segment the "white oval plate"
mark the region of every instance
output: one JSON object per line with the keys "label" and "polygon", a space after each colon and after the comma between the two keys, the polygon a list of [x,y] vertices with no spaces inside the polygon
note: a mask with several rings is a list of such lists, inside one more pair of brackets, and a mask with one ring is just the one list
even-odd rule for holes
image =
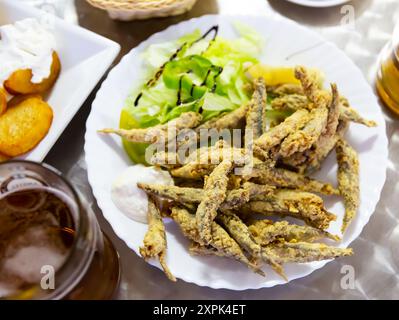
{"label": "white oval plate", "polygon": [[[361,205],[357,215],[339,246],[346,247],[357,238],[368,221],[376,206],[386,177],[387,157],[387,140],[385,132],[385,123],[375,96],[372,90],[360,71],[343,52],[334,45],[325,41],[317,34],[289,20],[280,18],[219,16],[202,16],[170,27],[164,31],[156,34],[126,55],[122,60],[111,72],[99,91],[92,106],[92,110],[87,122],[85,149],[89,180],[99,205],[115,232],[131,248],[137,253],[147,229],[146,225],[132,221],[116,208],[111,199],[111,186],[116,177],[132,164],[123,150],[119,138],[97,135],[97,130],[106,127],[117,127],[121,109],[134,84],[138,81],[142,72],[142,60],[139,55],[148,45],[175,39],[199,27],[203,32],[213,25],[219,24],[221,37],[237,37],[230,22],[237,20],[255,28],[265,36],[265,46],[261,61],[277,66],[302,64],[306,66],[319,68],[325,72],[327,82],[336,82],[342,94],[368,118],[376,120],[380,126],[372,129],[352,124],[347,138],[360,154]],[[268,277],[262,278],[237,262],[217,257],[191,257],[187,251],[188,243],[174,223],[169,221],[166,226],[168,245],[167,261],[172,272],[177,278],[203,286],[241,290],[253,288],[271,287],[285,282],[269,268],[265,268]],[[286,270],[289,280],[303,277],[324,266],[328,261],[311,263],[286,265]],[[339,233],[343,212],[342,202],[329,199],[326,203],[327,208],[338,215],[338,222],[331,227],[332,232]],[[325,180],[335,183],[336,167],[333,154],[318,175]],[[158,262],[150,262],[158,267]]]}
{"label": "white oval plate", "polygon": [[349,2],[351,0],[285,0],[296,4],[297,4],[310,7],[328,7],[335,6]]}

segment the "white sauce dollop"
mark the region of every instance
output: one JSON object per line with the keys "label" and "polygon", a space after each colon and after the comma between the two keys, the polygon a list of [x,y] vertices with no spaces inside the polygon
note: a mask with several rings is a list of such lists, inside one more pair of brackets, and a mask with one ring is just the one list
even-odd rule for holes
{"label": "white sauce dollop", "polygon": [[0,74],[0,87],[2,87],[4,82],[8,79],[13,72],[23,69],[31,69],[33,74],[32,83],[39,83],[50,75],[52,60],[52,54],[56,47],[56,43],[55,36],[41,23],[36,19],[32,18],[28,18],[9,25],[0,26],[0,59],[1,63]]}
{"label": "white sauce dollop", "polygon": [[167,185],[173,185],[174,183],[172,178],[168,172],[154,167],[146,167],[142,165],[134,165],[125,170],[114,182],[111,191],[111,198],[115,205],[128,217],[138,222],[147,223],[147,219],[148,197],[146,193],[137,187],[137,182]]}

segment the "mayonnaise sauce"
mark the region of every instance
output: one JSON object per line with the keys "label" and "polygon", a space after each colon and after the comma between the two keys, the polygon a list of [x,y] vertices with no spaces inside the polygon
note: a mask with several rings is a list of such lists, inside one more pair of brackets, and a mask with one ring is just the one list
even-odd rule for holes
{"label": "mayonnaise sauce", "polygon": [[1,63],[0,70],[0,87],[3,87],[4,82],[9,78],[12,73],[18,70],[31,69],[33,75],[31,81],[33,83],[39,83],[43,80],[49,77],[51,70],[53,52],[56,48],[56,43],[55,36],[44,25],[34,18],[30,18],[19,21],[14,24],[6,25],[0,27],[0,59]]}
{"label": "mayonnaise sauce", "polygon": [[146,167],[142,165],[135,165],[128,168],[117,178],[113,184],[111,192],[111,196],[114,203],[126,216],[138,222],[147,223],[147,219],[148,197],[146,193],[137,187],[137,182],[167,185],[173,185],[174,181],[168,172],[154,167]]}

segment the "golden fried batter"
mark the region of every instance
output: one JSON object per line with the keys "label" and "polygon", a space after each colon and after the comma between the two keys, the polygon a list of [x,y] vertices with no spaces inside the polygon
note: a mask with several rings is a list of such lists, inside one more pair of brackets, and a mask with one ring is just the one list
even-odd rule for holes
{"label": "golden fried batter", "polygon": [[376,127],[377,125],[376,121],[368,120],[364,119],[355,109],[350,106],[349,102],[346,98],[342,97],[341,96],[340,103],[340,120],[353,122],[364,125],[368,127]]}
{"label": "golden fried batter", "polygon": [[144,240],[143,245],[140,249],[140,253],[142,257],[146,260],[153,258],[158,258],[161,265],[164,271],[168,278],[172,281],[176,281],[176,279],[171,273],[165,261],[167,245],[166,237],[165,233],[165,229],[162,218],[158,209],[153,199],[149,196],[148,207],[148,230],[145,236]]}
{"label": "golden fried batter", "polygon": [[324,141],[324,144],[321,143],[317,145],[310,155],[309,160],[307,171],[312,172],[319,169],[325,159],[328,155],[335,147],[339,139],[341,139],[345,134],[348,128],[348,122],[342,122],[338,127],[336,134],[330,139]]}
{"label": "golden fried batter", "polygon": [[334,148],[337,141],[341,135],[343,135],[346,130],[346,126],[340,128],[338,135],[337,130],[339,122],[339,94],[336,85],[331,85],[332,91],[332,99],[328,111],[328,115],[325,126],[322,133],[311,149],[306,150],[306,152],[296,152],[289,156],[284,158],[283,163],[296,169],[298,172],[303,173],[307,170],[308,172],[312,172],[318,168],[333,148]]}
{"label": "golden fried batter", "polygon": [[285,121],[274,127],[268,131],[263,134],[263,135],[254,141],[255,145],[264,150],[268,151],[275,146],[279,145],[283,139],[284,139],[290,134],[302,128],[309,120],[310,116],[308,110],[298,110],[290,116],[285,119]]}
{"label": "golden fried batter", "polygon": [[[212,222],[211,233],[212,231],[211,241],[209,245],[218,251],[219,255],[231,258],[243,263],[255,272],[264,275],[262,271],[255,265],[248,260],[237,243],[234,241],[222,227],[215,222]],[[196,217],[190,213],[185,209],[177,207],[173,207],[171,216],[175,222],[179,225],[184,235],[191,240],[203,246],[208,246],[203,241],[198,231]]]}
{"label": "golden fried batter", "polygon": [[272,215],[276,214],[281,215],[288,215],[302,220],[311,226],[324,230],[328,228],[330,223],[336,219],[335,215],[328,212],[324,207],[323,199],[311,193],[285,189],[281,189],[270,195],[266,195],[258,196],[256,199],[245,204],[241,207],[244,212],[249,212],[267,215]]}
{"label": "golden fried batter", "polygon": [[226,255],[222,252],[218,251],[218,250],[211,246],[208,246],[202,245],[196,242],[192,241],[189,246],[189,253],[193,255],[204,256],[211,256],[226,257]]}
{"label": "golden fried batter", "polygon": [[273,110],[283,110],[290,109],[294,110],[307,109],[311,109],[313,108],[309,107],[310,102],[306,96],[298,94],[291,94],[289,95],[285,95],[274,99],[271,104]]}
{"label": "golden fried batter", "polygon": [[[309,100],[306,96],[299,94],[287,94],[274,99],[272,102],[272,109],[275,110],[295,110],[293,111],[304,109],[310,110],[314,108],[314,106]],[[344,121],[352,122],[364,125],[368,127],[377,127],[377,122],[369,120],[363,118],[354,108],[350,107],[348,100],[344,97],[340,97],[339,108],[339,120]]]}
{"label": "golden fried batter", "polygon": [[284,242],[282,243],[276,243],[266,246],[267,250],[273,253],[278,257],[278,262],[282,264],[287,263],[302,263],[325,260],[337,258],[337,257],[350,256],[353,254],[353,250],[349,248],[347,249],[332,247],[328,246],[324,244],[317,243],[295,242]]}
{"label": "golden fried batter", "polygon": [[181,166],[182,162],[178,154],[178,153],[172,152],[162,151],[155,153],[151,158],[149,162],[153,165],[163,167],[169,169],[173,169]]}
{"label": "golden fried batter", "polygon": [[121,129],[103,129],[98,132],[110,134],[111,133],[119,135],[125,139],[130,142],[143,143],[154,143],[158,141],[169,141],[172,139],[174,139],[180,130],[188,128],[193,128],[199,125],[203,117],[199,114],[194,112],[186,112],[179,117],[168,122],[168,123],[144,129],[133,129],[129,130]]}
{"label": "golden fried batter", "polygon": [[[174,201],[184,205],[189,204],[199,204],[205,197],[205,191],[202,189],[186,187],[168,186],[142,183],[138,183],[137,186],[143,190],[148,193],[162,198],[166,198]],[[241,205],[249,201],[251,191],[244,187],[239,189],[229,190],[226,193],[226,199],[220,206],[221,209],[232,209]]]}
{"label": "golden fried batter", "polygon": [[296,131],[291,134],[282,142],[281,147],[279,153],[282,157],[288,157],[297,152],[302,152],[311,148],[314,143],[318,140],[326,126],[328,114],[328,109],[324,106],[316,108],[311,111],[309,120],[306,124],[303,129]]}
{"label": "golden fried batter", "polygon": [[267,88],[267,92],[269,92],[273,95],[279,97],[287,95],[291,95],[295,94],[300,95],[304,95],[304,93],[303,89],[301,85],[297,84],[284,83],[276,86],[268,86]]}
{"label": "golden fried batter", "polygon": [[205,244],[209,244],[212,239],[212,223],[217,215],[217,211],[226,198],[228,180],[228,175],[233,167],[233,163],[229,160],[223,160],[215,169],[208,178],[205,183],[204,190],[204,196],[197,209],[196,215],[196,219],[199,232],[201,238]]}
{"label": "golden fried batter", "polygon": [[269,220],[255,220],[248,228],[255,239],[257,243],[263,246],[267,245],[279,239],[283,239],[288,242],[292,241],[311,242],[324,238],[328,238],[335,241],[339,241],[340,238],[325,231],[308,226],[303,226],[291,224],[287,221],[281,221],[273,222]]}
{"label": "golden fried batter", "polygon": [[328,195],[339,194],[339,192],[333,188],[330,184],[321,182],[310,178],[306,176],[294,172],[279,168],[271,168],[267,165],[262,164],[258,164],[253,167],[251,171],[244,177],[249,180],[250,179],[257,183],[262,184],[275,186],[283,188],[287,188],[298,189],[303,191],[320,193]]}
{"label": "golden fried batter", "polygon": [[246,133],[245,144],[247,148],[251,146],[248,145],[252,145],[253,140],[258,138],[264,133],[265,127],[265,117],[267,94],[265,84],[263,78],[260,78],[255,81],[254,86],[255,88],[252,99],[249,105],[249,109],[246,115]]}
{"label": "golden fried batter", "polygon": [[236,129],[241,127],[241,124],[245,118],[247,112],[249,107],[246,103],[234,111],[224,114],[217,118],[212,119],[202,124],[195,129],[199,134],[201,129],[214,129],[218,130],[227,129]]}
{"label": "golden fried batter", "polygon": [[310,106],[313,106],[314,108],[318,108],[321,106],[327,106],[330,99],[330,95],[326,92],[320,88],[320,79],[317,78],[318,74],[310,72],[304,67],[298,65],[295,69],[295,75],[297,79],[301,82],[303,90],[305,94],[312,103]]}
{"label": "golden fried batter", "polygon": [[192,161],[190,161],[183,166],[182,167],[171,170],[172,176],[177,177],[189,179],[202,179],[205,175],[209,175],[215,168],[219,164],[223,161],[230,161],[236,165],[243,165],[249,162],[251,160],[247,154],[245,149],[243,149],[232,147],[225,148],[211,147],[210,148],[206,147],[200,152],[195,154],[194,157],[191,155],[187,158]]}
{"label": "golden fried batter", "polygon": [[274,257],[268,255],[254,239],[247,227],[238,216],[230,211],[228,212],[224,212],[219,214],[217,219],[225,228],[237,243],[245,250],[256,260],[262,260],[268,264],[280,275],[285,279],[287,278],[281,265],[275,262]]}
{"label": "golden fried batter", "polygon": [[261,249],[260,247],[254,240],[246,225],[242,222],[240,218],[232,212],[228,211],[228,212],[225,211],[218,214],[217,221],[224,227],[237,243],[253,257],[260,257]]}
{"label": "golden fried batter", "polygon": [[352,220],[355,216],[359,206],[360,200],[359,171],[359,161],[357,152],[344,140],[340,139],[337,144],[336,148],[338,167],[338,187],[340,192],[344,199],[345,209],[345,214],[342,227],[342,232],[344,232]]}

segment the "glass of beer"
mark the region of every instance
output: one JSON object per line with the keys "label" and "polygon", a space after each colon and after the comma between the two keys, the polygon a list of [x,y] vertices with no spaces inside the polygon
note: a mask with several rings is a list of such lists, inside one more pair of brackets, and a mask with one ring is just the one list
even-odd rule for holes
{"label": "glass of beer", "polygon": [[27,161],[10,161],[0,165],[0,299],[109,299],[113,297],[119,284],[120,272],[119,257],[108,238],[102,233],[92,209],[83,203],[75,190],[61,174],[50,166]]}
{"label": "glass of beer", "polygon": [[376,87],[379,95],[387,107],[397,115],[399,116],[399,23],[395,29],[392,39],[386,46],[383,50],[381,55],[379,67],[377,75]]}

